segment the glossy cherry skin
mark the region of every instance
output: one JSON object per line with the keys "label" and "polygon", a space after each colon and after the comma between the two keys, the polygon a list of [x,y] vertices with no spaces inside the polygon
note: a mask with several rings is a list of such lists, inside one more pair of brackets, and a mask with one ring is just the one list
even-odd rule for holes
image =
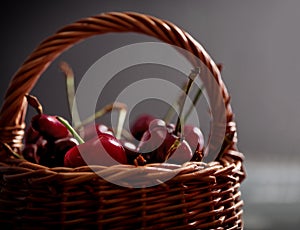
{"label": "glossy cherry skin", "polygon": [[43,162],[41,163],[45,162],[45,166],[46,165],[50,167],[64,166],[64,157],[67,151],[73,147],[78,145],[79,144],[77,140],[74,138],[66,137],[68,138],[64,138],[60,139],[54,141],[54,143],[47,143],[50,145],[48,149],[48,154],[43,158]]}
{"label": "glossy cherry skin", "polygon": [[148,129],[151,122],[152,121],[156,118],[155,117],[147,114],[142,114],[144,115],[139,116],[133,123],[130,128],[131,133],[137,140],[141,140],[141,139],[143,135]]}
{"label": "glossy cherry skin", "polygon": [[139,144],[137,148],[138,152],[140,152],[147,162],[148,163],[153,163],[157,162],[158,163],[164,162],[165,158],[164,153],[162,153],[162,149],[161,145],[164,143],[166,138],[167,138],[168,130],[165,122],[159,119],[154,119],[149,125],[148,129],[143,135]]}
{"label": "glossy cherry skin", "polygon": [[113,136],[109,134],[101,134],[97,137],[93,138],[84,143],[74,147],[69,150],[66,154],[64,158],[64,165],[67,167],[78,167],[87,165],[98,165],[109,166],[114,165],[119,163],[123,164],[127,164],[127,159],[125,151],[121,143]]}
{"label": "glossy cherry skin", "polygon": [[199,145],[200,148],[203,148],[204,146],[204,138],[202,133],[200,129],[201,128],[196,127],[192,125],[185,125],[184,128],[184,136],[186,140],[187,140],[190,145],[192,149],[194,149]]}
{"label": "glossy cherry skin", "polygon": [[38,114],[33,117],[31,123],[33,128],[37,131],[42,135],[48,138],[58,139],[66,137],[70,134],[68,130],[62,123],[57,120],[55,116],[52,116],[44,114]]}
{"label": "glossy cherry skin", "polygon": [[193,156],[193,154],[192,150],[190,146],[186,140],[178,140],[178,146],[172,151],[168,159],[167,160],[168,163],[178,164],[182,164],[191,160]]}
{"label": "glossy cherry skin", "polygon": [[181,139],[174,134],[172,129],[166,126],[158,125],[157,124],[160,123],[156,121],[156,124],[150,123],[149,130],[145,132],[140,143],[138,147],[138,151],[142,153],[142,155],[148,163],[155,163],[170,162],[178,164],[182,164],[188,161],[192,158],[193,154],[191,149],[189,145],[186,141]]}
{"label": "glossy cherry skin", "polygon": [[[203,159],[204,145],[204,137],[200,129],[200,128],[197,127],[190,124],[188,124],[184,126],[184,129],[183,134],[184,140],[186,140],[190,147],[193,153],[192,161],[200,161]],[[175,129],[175,125],[173,124],[168,124],[167,126],[170,130],[174,130]]]}
{"label": "glossy cherry skin", "polygon": [[127,158],[128,165],[129,164],[134,164],[134,160],[141,154],[137,151],[137,146],[133,143],[129,141],[124,139],[120,139],[120,143],[121,143],[125,151]]}

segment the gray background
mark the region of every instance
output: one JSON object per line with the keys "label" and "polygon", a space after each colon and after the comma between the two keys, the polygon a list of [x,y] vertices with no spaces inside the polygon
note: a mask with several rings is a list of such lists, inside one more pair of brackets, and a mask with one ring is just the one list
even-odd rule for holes
{"label": "gray background", "polygon": [[[171,21],[187,31],[201,43],[215,60],[224,64],[223,78],[232,97],[232,104],[238,125],[240,150],[245,153],[248,177],[242,186],[245,203],[245,229],[297,229],[300,223],[300,170],[299,151],[300,109],[299,105],[300,65],[300,31],[299,27],[300,15],[300,1],[294,0],[281,1],[277,0],[251,1],[228,0],[198,1],[161,0],[157,1],[69,1],[2,1],[0,12],[1,34],[0,51],[0,74],[1,78],[0,91],[1,102],[12,75],[37,44],[63,26],[84,17],[108,11],[135,11],[152,15]],[[87,42],[80,44],[59,59],[72,63],[78,77],[83,75],[90,64],[109,51],[131,42],[148,41],[144,36],[121,35],[119,36],[103,36],[91,39]],[[33,91],[47,107],[45,110],[50,113],[58,113],[68,118],[67,103],[65,99],[64,81],[55,62],[38,83]]]}

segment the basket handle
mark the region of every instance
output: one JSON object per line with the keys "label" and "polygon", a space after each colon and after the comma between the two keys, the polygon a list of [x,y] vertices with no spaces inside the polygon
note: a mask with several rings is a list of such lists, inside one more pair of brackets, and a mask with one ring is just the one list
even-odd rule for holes
{"label": "basket handle", "polygon": [[[34,86],[41,75],[51,63],[55,59],[63,52],[80,41],[92,36],[112,32],[133,32],[142,33],[157,38],[166,43],[180,47],[190,52],[201,60],[207,67],[215,79],[223,97],[226,111],[227,126],[233,126],[234,126],[233,115],[229,102],[230,98],[220,75],[219,69],[201,45],[187,33],[170,22],[139,13],[127,12],[122,13],[118,12],[110,12],[91,17],[88,17],[66,26],[42,42],[26,60],[13,77],[6,93],[0,113],[0,141],[9,143],[14,149],[21,149],[25,125],[24,125],[27,103],[24,98],[25,94],[29,93]],[[227,129],[232,130],[232,127],[227,127]]]}

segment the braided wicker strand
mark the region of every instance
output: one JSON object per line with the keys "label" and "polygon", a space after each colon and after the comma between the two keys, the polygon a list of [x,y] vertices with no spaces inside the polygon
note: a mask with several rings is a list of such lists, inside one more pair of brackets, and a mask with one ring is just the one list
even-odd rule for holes
{"label": "braided wicker strand", "polygon": [[[158,19],[154,17],[136,13],[129,12],[125,13],[111,12],[113,13],[106,13],[80,20],[63,28],[40,44],[24,63],[14,76],[6,93],[3,105],[0,112],[0,127],[11,126],[19,126],[23,124],[24,120],[24,116],[19,116],[24,113],[24,95],[30,92],[38,79],[56,57],[76,43],[91,36],[112,32],[133,32],[142,33],[159,39],[166,43],[178,46],[190,52],[200,59],[208,68],[219,86],[225,103],[227,120],[228,122],[232,121],[232,114],[231,107],[229,103],[230,98],[221,78],[220,73],[217,67],[210,57],[200,44],[187,33],[168,21]],[[189,60],[192,62],[195,60]],[[10,138],[15,139],[15,137]]]}

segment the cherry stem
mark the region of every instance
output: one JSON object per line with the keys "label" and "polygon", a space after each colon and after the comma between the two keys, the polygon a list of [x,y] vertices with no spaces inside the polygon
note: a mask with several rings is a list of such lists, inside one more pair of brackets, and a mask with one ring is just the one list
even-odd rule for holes
{"label": "cherry stem", "polygon": [[[196,104],[198,101],[203,92],[204,86],[203,86],[201,87],[200,87],[195,96],[193,100],[193,103],[188,110],[184,118],[184,123],[187,120]],[[221,72],[223,68],[223,64],[219,63],[220,64],[216,64],[220,72]]]}
{"label": "cherry stem", "polygon": [[186,122],[186,121],[190,115],[197,102],[202,94],[203,90],[204,87],[202,86],[197,92],[193,100],[193,103],[189,108],[184,117],[184,122]]}
{"label": "cherry stem", "polygon": [[167,155],[165,157],[165,161],[167,161],[170,157],[173,152],[178,148],[181,143],[180,138],[178,139],[176,139],[169,149],[168,148]]}
{"label": "cherry stem", "polygon": [[1,141],[1,145],[2,144],[4,149],[15,157],[19,159],[23,159],[23,157],[14,151],[7,143],[2,143]]}
{"label": "cherry stem", "polygon": [[74,126],[76,126],[80,125],[81,122],[77,106],[75,94],[75,82],[74,73],[71,67],[65,62],[61,62],[59,66],[60,66],[61,71],[64,73],[66,81],[66,85],[67,95],[69,107],[69,111],[72,117]]}
{"label": "cherry stem", "polygon": [[126,129],[122,129],[122,136],[126,138],[125,139],[129,141],[133,141],[134,139],[131,133],[127,130]]}
{"label": "cherry stem", "polygon": [[122,133],[127,112],[127,108],[126,104],[118,102],[115,102],[115,103],[107,105],[98,111],[93,115],[84,120],[81,124],[74,128],[77,130],[81,128],[85,125],[91,122],[92,122],[105,114],[112,111],[112,110],[117,109],[119,110],[119,114],[117,126],[116,131],[116,137],[117,139],[121,139]]}
{"label": "cherry stem", "polygon": [[74,137],[79,143],[79,144],[83,144],[84,142],[84,141],[80,136],[75,130],[69,123],[67,120],[59,116],[56,116],[56,119],[64,125],[71,133]]}
{"label": "cherry stem", "polygon": [[199,68],[195,68],[195,69],[191,71],[190,75],[188,77],[188,81],[185,88],[185,91],[182,95],[182,97],[180,101],[179,108],[180,109],[176,124],[175,128],[174,133],[176,136],[183,136],[183,133],[181,129],[182,123],[183,121],[182,116],[185,102],[190,89],[197,75],[199,74],[200,70]]}
{"label": "cherry stem", "polygon": [[37,98],[31,95],[27,94],[25,96],[29,105],[33,107],[37,112],[37,113],[41,115],[42,113],[43,115],[43,109],[41,104]]}
{"label": "cherry stem", "polygon": [[125,118],[126,120],[127,109],[120,109],[119,114],[117,126],[116,131],[116,137],[117,139],[121,139],[122,135],[122,131],[124,126]]}
{"label": "cherry stem", "polygon": [[107,113],[110,112],[115,109],[127,111],[127,107],[126,104],[118,102],[113,102],[115,103],[109,104],[105,106],[99,110],[94,114],[90,116],[83,121],[82,121],[80,125],[76,126],[75,127],[76,131],[77,130],[82,127],[90,123]]}

